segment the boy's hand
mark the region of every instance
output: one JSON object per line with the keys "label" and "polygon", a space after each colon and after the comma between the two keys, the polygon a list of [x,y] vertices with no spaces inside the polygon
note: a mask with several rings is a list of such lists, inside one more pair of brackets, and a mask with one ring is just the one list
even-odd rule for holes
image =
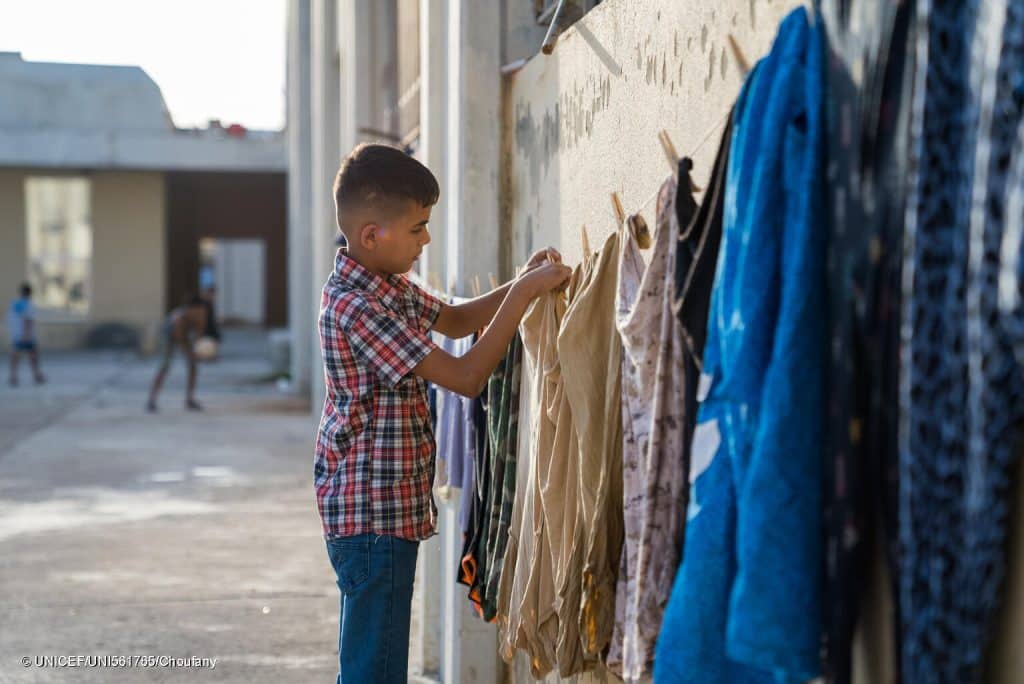
{"label": "boy's hand", "polygon": [[522,290],[532,299],[550,291],[562,288],[567,284],[572,272],[571,268],[560,263],[545,263],[534,267],[527,273],[522,274],[517,280],[514,287]]}
{"label": "boy's hand", "polygon": [[522,270],[522,275],[533,270],[544,263],[561,264],[562,260],[561,254],[551,246],[534,253]]}

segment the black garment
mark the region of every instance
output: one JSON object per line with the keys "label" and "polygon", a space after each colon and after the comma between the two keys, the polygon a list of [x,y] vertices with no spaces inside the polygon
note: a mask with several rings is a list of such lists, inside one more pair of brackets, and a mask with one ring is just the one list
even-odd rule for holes
{"label": "black garment", "polygon": [[483,612],[482,608],[487,570],[486,542],[488,529],[488,513],[493,495],[493,488],[489,442],[487,430],[487,393],[483,393],[473,401],[473,421],[476,445],[474,462],[475,472],[475,486],[472,492],[464,491],[462,496],[473,496],[467,528],[464,537],[460,564],[457,570],[457,582],[469,587],[468,596],[478,614],[482,616]]}
{"label": "black garment", "polygon": [[[829,325],[831,342],[824,493],[826,529],[824,572],[825,674],[830,683],[847,684],[851,679],[851,640],[859,618],[858,607],[867,595],[885,589],[870,586],[875,548],[882,545],[888,562],[893,611],[890,624],[899,625],[897,581],[898,555],[897,524],[898,471],[896,411],[899,375],[897,354],[899,337],[901,258],[907,167],[909,96],[912,84],[910,20],[914,2],[886,3],[833,0],[822,3],[830,50],[826,74],[830,105],[827,112],[829,245],[828,249]],[[899,653],[899,630],[881,638],[892,638]]]}
{"label": "black garment", "polygon": [[[707,332],[708,315],[722,233],[722,224],[726,182],[726,174],[732,137],[732,113],[730,112],[719,145],[708,186],[699,209],[689,196],[689,168],[683,174],[685,159],[680,165],[679,192],[687,195],[676,200],[681,232],[676,264],[676,313],[682,327],[689,354],[698,372],[703,368],[702,361]],[[684,212],[678,208],[693,205],[685,210],[689,215],[684,222]],[[695,422],[695,404],[693,411],[687,411]],[[696,374],[687,370],[687,376],[696,378]]]}
{"label": "black garment", "polygon": [[[718,148],[705,196],[699,207],[692,197],[690,171],[692,164],[689,159],[680,160],[676,206],[680,229],[679,244],[676,253],[674,307],[683,332],[684,346],[684,430],[681,460],[683,471],[688,481],[690,466],[690,450],[697,417],[698,401],[697,397],[707,330],[709,309],[722,233],[722,222],[727,168],[732,135],[732,116],[731,111]],[[685,537],[685,525],[679,546],[683,548]],[[685,487],[683,497],[689,499],[689,487]]]}

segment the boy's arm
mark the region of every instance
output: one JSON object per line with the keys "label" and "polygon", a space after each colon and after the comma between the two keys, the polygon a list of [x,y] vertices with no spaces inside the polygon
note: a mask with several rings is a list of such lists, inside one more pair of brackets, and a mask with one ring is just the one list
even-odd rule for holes
{"label": "boy's arm", "polygon": [[415,374],[435,384],[467,397],[476,397],[483,390],[490,375],[504,356],[529,303],[536,297],[559,286],[571,276],[571,268],[557,264],[550,264],[534,270],[504,288],[505,296],[486,331],[467,353],[460,357],[455,357],[439,349],[434,349],[412,369]]}
{"label": "boy's arm", "polygon": [[[443,304],[433,329],[451,338],[460,338],[482,329],[491,322],[513,284],[513,280],[485,294],[458,305]],[[523,270],[522,276],[546,262],[561,263],[561,255],[551,247],[533,253]]]}
{"label": "boy's arm", "polygon": [[458,305],[443,304],[439,315],[434,325],[433,329],[451,338],[461,338],[485,327],[492,320],[515,280],[485,294]]}

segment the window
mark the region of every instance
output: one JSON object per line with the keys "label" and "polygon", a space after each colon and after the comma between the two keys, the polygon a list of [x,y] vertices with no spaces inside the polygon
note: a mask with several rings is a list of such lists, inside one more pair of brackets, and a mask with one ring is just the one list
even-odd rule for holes
{"label": "window", "polygon": [[80,177],[29,177],[25,186],[28,270],[28,279],[33,287],[33,297],[38,308],[86,314],[89,307],[91,283],[92,230],[90,219],[90,184],[88,179]]}

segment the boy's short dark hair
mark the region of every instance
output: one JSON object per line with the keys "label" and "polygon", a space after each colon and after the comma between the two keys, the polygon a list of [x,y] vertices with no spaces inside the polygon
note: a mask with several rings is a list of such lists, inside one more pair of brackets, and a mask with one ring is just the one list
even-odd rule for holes
{"label": "boy's short dark hair", "polygon": [[388,210],[399,200],[412,200],[424,207],[431,206],[437,202],[440,192],[437,179],[429,169],[417,160],[400,149],[386,144],[364,143],[355,147],[341,163],[333,186],[339,228],[344,228],[345,215],[352,210],[365,207],[372,207]]}
{"label": "boy's short dark hair", "polygon": [[25,282],[20,285],[19,290],[21,297],[30,297],[32,293],[32,288],[29,283]]}

